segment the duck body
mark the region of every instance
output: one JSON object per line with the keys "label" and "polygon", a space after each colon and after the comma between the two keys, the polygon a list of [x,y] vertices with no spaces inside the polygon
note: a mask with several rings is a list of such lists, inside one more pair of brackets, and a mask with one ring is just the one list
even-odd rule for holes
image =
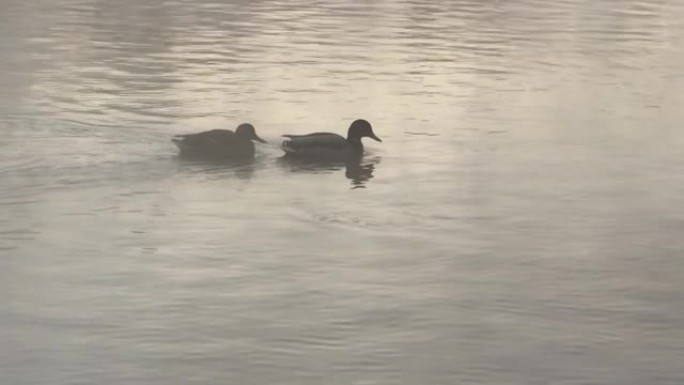
{"label": "duck body", "polygon": [[349,128],[347,138],[334,133],[319,132],[303,135],[282,135],[288,139],[283,142],[281,147],[285,153],[287,157],[312,160],[344,161],[358,159],[364,154],[364,148],[361,139],[363,137],[369,137],[380,142],[382,141],[373,133],[371,124],[364,120],[360,119],[353,122]]}
{"label": "duck body", "polygon": [[181,156],[193,158],[216,159],[249,159],[254,157],[255,151],[255,147],[252,141],[255,140],[264,143],[266,142],[256,135],[254,128],[251,124],[242,124],[234,131],[223,129],[216,129],[193,134],[178,135],[170,140],[179,148]]}
{"label": "duck body", "polygon": [[305,159],[334,160],[345,160],[350,158],[359,157],[363,154],[363,144],[359,141],[350,142],[340,135],[333,133],[320,132],[304,135],[283,135],[289,139],[283,143],[282,148],[285,152],[286,156]]}

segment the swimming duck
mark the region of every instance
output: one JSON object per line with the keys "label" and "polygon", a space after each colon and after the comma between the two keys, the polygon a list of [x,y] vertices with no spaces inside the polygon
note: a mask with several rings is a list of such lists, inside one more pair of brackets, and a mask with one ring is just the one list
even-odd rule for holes
{"label": "swimming duck", "polygon": [[171,139],[172,141],[180,150],[181,155],[192,157],[218,159],[238,159],[253,158],[255,151],[253,140],[263,143],[267,142],[256,135],[254,126],[248,123],[243,123],[238,126],[234,132],[230,130],[222,129],[216,129],[193,134],[178,135]]}
{"label": "swimming duck", "polygon": [[325,160],[349,160],[354,158],[358,158],[363,154],[364,150],[361,138],[368,137],[377,141],[382,142],[373,132],[371,125],[368,121],[361,119],[357,119],[349,127],[346,139],[338,134],[332,133],[317,132],[305,135],[282,135],[288,139],[283,142],[281,148],[285,151],[286,156],[306,159]]}

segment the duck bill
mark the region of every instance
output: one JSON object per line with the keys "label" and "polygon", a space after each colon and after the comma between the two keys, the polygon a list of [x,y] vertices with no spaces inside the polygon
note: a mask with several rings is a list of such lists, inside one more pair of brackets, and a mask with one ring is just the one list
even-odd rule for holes
{"label": "duck bill", "polygon": [[367,136],[374,140],[379,141],[377,142],[381,142],[383,141],[374,134],[375,133],[371,133]]}
{"label": "duck bill", "polygon": [[262,143],[267,143],[266,141],[256,135],[255,135],[253,139],[254,140],[255,140]]}

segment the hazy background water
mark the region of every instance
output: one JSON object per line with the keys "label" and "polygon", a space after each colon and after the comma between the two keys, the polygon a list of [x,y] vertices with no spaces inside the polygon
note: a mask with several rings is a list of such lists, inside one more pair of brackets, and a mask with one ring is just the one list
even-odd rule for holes
{"label": "hazy background water", "polygon": [[[684,212],[684,87],[684,3],[677,0],[453,1],[380,1],[0,0],[0,383],[9,384],[684,384]],[[326,130],[344,133],[351,120],[362,117],[371,121],[384,143],[369,142],[369,154],[359,169],[298,167],[278,162],[280,134]],[[214,128],[231,128],[248,120],[271,145],[259,147],[256,162],[240,166],[179,161],[171,135]]]}

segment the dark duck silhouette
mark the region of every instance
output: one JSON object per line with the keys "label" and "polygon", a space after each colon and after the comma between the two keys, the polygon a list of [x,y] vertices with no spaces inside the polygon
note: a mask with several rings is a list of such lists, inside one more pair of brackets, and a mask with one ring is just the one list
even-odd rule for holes
{"label": "dark duck silhouette", "polygon": [[303,135],[282,135],[289,138],[282,143],[281,147],[285,152],[287,157],[311,160],[336,161],[347,161],[360,158],[364,152],[364,148],[361,139],[366,136],[379,142],[382,141],[374,134],[371,124],[367,121],[362,119],[357,119],[350,125],[346,138],[340,135],[333,133],[319,132]]}
{"label": "dark duck silhouette", "polygon": [[254,126],[248,123],[243,123],[236,128],[235,132],[225,129],[216,129],[193,134],[178,135],[170,140],[179,148],[181,156],[193,158],[216,159],[250,159],[254,157],[255,151],[254,141],[265,143],[267,142],[256,135]]}

